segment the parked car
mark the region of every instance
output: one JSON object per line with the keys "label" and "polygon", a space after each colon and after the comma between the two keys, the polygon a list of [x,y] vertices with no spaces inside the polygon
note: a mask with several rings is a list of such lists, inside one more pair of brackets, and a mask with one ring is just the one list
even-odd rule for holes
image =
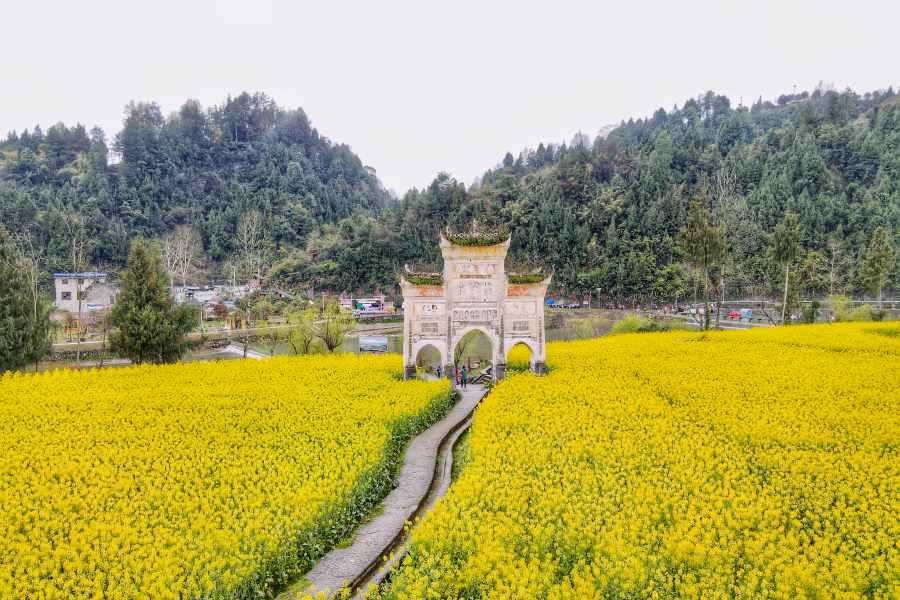
{"label": "parked car", "polygon": [[571,304],[566,304],[565,303],[564,308],[569,309],[576,309],[580,308],[580,305],[576,303],[569,303]]}
{"label": "parked car", "polygon": [[740,312],[734,310],[730,312],[728,316],[732,318],[739,318],[740,316]]}

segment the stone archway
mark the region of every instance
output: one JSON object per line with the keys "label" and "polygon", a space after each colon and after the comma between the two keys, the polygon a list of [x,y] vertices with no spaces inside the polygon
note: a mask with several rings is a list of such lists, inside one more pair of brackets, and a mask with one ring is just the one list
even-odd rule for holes
{"label": "stone archway", "polygon": [[492,345],[492,376],[495,382],[505,376],[507,351],[517,343],[525,342],[531,350],[531,369],[538,374],[546,374],[544,328],[544,297],[552,276],[506,275],[505,260],[510,241],[509,237],[495,243],[473,236],[454,242],[441,235],[440,244],[444,265],[443,273],[412,273],[400,278],[404,301],[404,378],[415,378],[415,358],[420,347],[427,343],[435,345],[444,356],[448,377],[452,369],[452,351],[467,332],[478,329],[487,337]]}
{"label": "stone archway", "polygon": [[510,355],[518,348],[524,348],[528,353],[528,366],[530,371],[535,371],[535,358],[537,351],[532,341],[528,340],[521,340],[507,348],[507,352],[506,361],[508,365],[510,362]]}
{"label": "stone archway", "polygon": [[485,338],[491,346],[490,355],[491,365],[496,364],[497,351],[499,344],[499,340],[494,338],[490,333],[479,327],[471,327],[459,332],[459,334],[452,339],[450,347],[451,351],[449,357],[451,362],[455,362],[455,357],[456,351],[460,343],[466,336],[474,332],[481,334],[481,337]]}
{"label": "stone archway", "polygon": [[426,338],[418,341],[411,349],[410,360],[409,364],[413,369],[413,378],[415,375],[415,369],[416,361],[422,351],[430,347],[436,350],[440,358],[440,365],[446,365],[450,357],[445,340],[441,339],[430,339]]}
{"label": "stone archway", "polygon": [[443,366],[445,361],[441,352],[432,344],[425,344],[418,350],[416,357],[416,365],[425,368]]}

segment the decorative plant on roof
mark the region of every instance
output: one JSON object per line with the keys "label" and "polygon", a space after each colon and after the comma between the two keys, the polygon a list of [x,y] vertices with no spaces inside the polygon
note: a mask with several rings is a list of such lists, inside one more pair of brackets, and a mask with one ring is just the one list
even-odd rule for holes
{"label": "decorative plant on roof", "polygon": [[526,254],[523,258],[513,261],[507,261],[507,276],[510,284],[525,285],[539,283],[545,280],[548,276],[552,275],[552,270],[547,269],[544,265],[544,260],[540,256],[533,254]]}
{"label": "decorative plant on roof", "polygon": [[540,273],[518,274],[508,273],[509,283],[522,285],[523,284],[532,284],[539,283],[545,279],[547,275]]}
{"label": "decorative plant on roof", "polygon": [[472,226],[470,232],[452,232],[449,226],[445,229],[444,236],[447,240],[456,245],[473,246],[490,246],[502,243],[509,238],[509,234],[505,227],[501,225],[487,229],[482,229],[477,222],[473,220]]}
{"label": "decorative plant on roof", "polygon": [[405,263],[404,268],[406,272],[405,279],[410,283],[417,285],[443,285],[443,273],[433,265],[415,265],[411,266]]}

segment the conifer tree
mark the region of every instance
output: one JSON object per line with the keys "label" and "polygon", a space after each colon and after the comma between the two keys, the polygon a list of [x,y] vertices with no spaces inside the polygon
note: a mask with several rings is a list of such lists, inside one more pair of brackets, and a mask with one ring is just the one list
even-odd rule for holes
{"label": "conifer tree", "polygon": [[161,258],[157,252],[150,253],[139,239],[134,246],[128,260],[127,269],[123,275],[121,292],[111,313],[113,323],[117,329],[110,337],[110,349],[118,355],[129,358],[135,364],[149,363],[160,364],[178,361],[187,349],[185,335],[193,328],[194,318],[188,305],[176,306],[173,298],[165,287],[165,277],[161,265]]}
{"label": "conifer tree", "polygon": [[35,300],[36,290],[32,289],[21,262],[21,258],[5,229],[0,225],[0,373],[18,370],[31,363],[37,364],[41,358],[47,355],[51,348],[50,335],[49,310],[45,302],[39,299]]}
{"label": "conifer tree", "polygon": [[709,293],[710,289],[709,272],[710,268],[725,255],[726,246],[723,230],[712,226],[710,222],[710,214],[708,209],[709,199],[705,188],[701,188],[700,192],[690,204],[690,211],[686,224],[680,231],[678,237],[678,242],[690,262],[703,271],[706,285],[706,297],[704,305],[704,330],[709,328]]}
{"label": "conifer tree", "polygon": [[883,308],[882,297],[883,289],[887,281],[889,272],[893,268],[895,260],[895,254],[888,240],[887,235],[883,227],[878,226],[868,247],[866,257],[860,271],[861,278],[871,296],[878,298],[879,309]]}

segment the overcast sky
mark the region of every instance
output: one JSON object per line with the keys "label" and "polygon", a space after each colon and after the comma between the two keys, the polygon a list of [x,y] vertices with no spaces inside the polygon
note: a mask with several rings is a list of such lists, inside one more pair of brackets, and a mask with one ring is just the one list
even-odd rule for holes
{"label": "overcast sky", "polygon": [[264,91],[285,107],[303,107],[321,135],[350,146],[383,182],[401,194],[410,187],[426,187],[440,170],[468,183],[511,152],[543,142],[568,140],[579,130],[594,136],[603,125],[646,116],[710,89],[745,103],[812,88],[820,80],[861,93],[900,84],[897,42],[900,2],[892,0],[869,2],[592,2],[346,2],[191,1],[127,2],[30,0],[4,3],[0,25],[5,57],[0,74],[0,132],[64,123],[102,126],[110,140],[121,127],[123,108],[130,100],[159,102],[165,115],[178,109],[186,98],[196,98],[205,106],[221,103],[228,93]]}

